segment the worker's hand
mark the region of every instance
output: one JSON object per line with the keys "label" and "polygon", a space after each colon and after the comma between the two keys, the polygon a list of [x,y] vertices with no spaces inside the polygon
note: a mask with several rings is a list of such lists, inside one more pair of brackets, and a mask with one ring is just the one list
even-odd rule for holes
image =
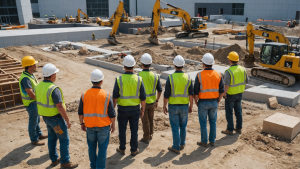
{"label": "worker's hand", "polygon": [[81,124],[81,130],[86,132],[86,127],[84,123],[82,126]]}
{"label": "worker's hand", "polygon": [[167,115],[168,111],[168,110],[165,106],[163,109],[164,114]]}
{"label": "worker's hand", "polygon": [[158,106],[158,102],[155,102],[155,108],[156,110]]}
{"label": "worker's hand", "polygon": [[140,117],[141,119],[144,115],[144,112],[141,108],[140,113]]}
{"label": "worker's hand", "polygon": [[115,123],[112,123],[110,127],[110,130],[112,134],[115,130]]}
{"label": "worker's hand", "polygon": [[71,125],[70,121],[67,121],[67,128],[68,130],[71,126]]}
{"label": "worker's hand", "polygon": [[226,93],[223,97],[225,100],[227,97]]}
{"label": "worker's hand", "polygon": [[189,113],[192,113],[192,105],[190,105],[189,108]]}

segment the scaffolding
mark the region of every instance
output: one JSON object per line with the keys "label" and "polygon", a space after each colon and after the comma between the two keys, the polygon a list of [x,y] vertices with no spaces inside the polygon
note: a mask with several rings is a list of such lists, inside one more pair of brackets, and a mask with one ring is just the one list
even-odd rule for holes
{"label": "scaffolding", "polygon": [[20,61],[4,53],[0,53],[0,112],[19,108],[23,107],[22,99],[21,97],[19,85],[19,79],[21,75],[24,68],[22,68],[21,63]]}

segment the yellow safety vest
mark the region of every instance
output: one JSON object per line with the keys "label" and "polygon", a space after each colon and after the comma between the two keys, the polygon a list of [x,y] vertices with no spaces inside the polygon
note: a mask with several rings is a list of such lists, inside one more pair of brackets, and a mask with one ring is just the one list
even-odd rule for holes
{"label": "yellow safety vest", "polygon": [[192,81],[189,75],[188,75],[184,73],[174,73],[171,75],[169,75],[169,79],[171,86],[171,95],[169,98],[169,104],[188,104],[189,102],[189,95],[188,90],[190,86]]}
{"label": "yellow safety vest", "polygon": [[135,106],[139,105],[141,101],[140,100],[139,95],[140,97],[140,89],[142,81],[142,77],[140,77],[134,74],[124,74],[118,77],[117,78],[117,83],[119,88],[119,92],[120,96],[117,101],[118,105],[125,106]]}
{"label": "yellow safety vest", "polygon": [[240,94],[238,93],[243,93],[245,88],[246,82],[246,71],[244,67],[237,65],[233,65],[235,66],[231,66],[231,67],[225,71],[228,71],[231,77],[231,80],[227,94],[231,95]]}
{"label": "yellow safety vest", "polygon": [[57,88],[61,91],[63,103],[64,108],[65,106],[65,104],[63,94],[61,89],[57,86],[51,82],[43,82],[42,80],[41,84],[40,82],[36,88],[36,96],[37,102],[38,114],[42,116],[46,116],[51,117],[56,115],[60,113],[59,112],[52,98],[52,92],[53,92],[55,88]]}
{"label": "yellow safety vest", "polygon": [[139,71],[139,76],[141,76],[142,77],[145,88],[147,98],[146,99],[146,103],[149,104],[154,103],[156,100],[156,89],[158,81],[158,75],[150,71],[141,71],[140,73]]}
{"label": "yellow safety vest", "polygon": [[22,99],[24,106],[29,106],[29,104],[36,101],[37,100],[32,99],[28,94],[24,88],[22,87],[21,82],[25,77],[29,78],[29,79],[31,82],[33,92],[35,92],[35,89],[38,84],[38,82],[36,78],[32,73],[32,75],[27,72],[23,71],[20,77],[19,82],[19,86]]}

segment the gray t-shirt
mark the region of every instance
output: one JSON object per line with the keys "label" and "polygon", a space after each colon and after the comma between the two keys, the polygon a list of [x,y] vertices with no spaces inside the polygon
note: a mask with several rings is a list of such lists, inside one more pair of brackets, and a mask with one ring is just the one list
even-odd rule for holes
{"label": "gray t-shirt", "polygon": [[[224,80],[225,85],[229,86],[231,81],[231,77],[229,72],[227,71],[225,71]],[[247,74],[246,75],[246,83],[250,82],[249,81],[249,78]]]}

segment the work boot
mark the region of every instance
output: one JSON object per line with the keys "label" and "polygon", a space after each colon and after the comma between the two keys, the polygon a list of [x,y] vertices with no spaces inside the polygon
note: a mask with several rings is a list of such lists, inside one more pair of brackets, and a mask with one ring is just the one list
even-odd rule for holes
{"label": "work boot", "polygon": [[60,158],[58,158],[58,159],[50,164],[52,166],[57,166],[59,164],[60,160]]}
{"label": "work boot", "polygon": [[180,145],[180,150],[183,150],[185,147],[185,145]]}
{"label": "work boot", "polygon": [[213,146],[216,144],[211,142],[209,143],[212,147]]}
{"label": "work boot", "polygon": [[207,143],[199,142],[196,143],[199,145],[205,147],[209,146],[208,145]]}
{"label": "work boot", "polygon": [[73,163],[69,161],[69,162],[62,164],[61,165],[61,169],[71,169],[79,167],[78,166],[78,164],[73,164]]}
{"label": "work boot", "polygon": [[131,151],[131,156],[135,156],[139,153],[139,149],[136,150],[138,151],[132,152]]}
{"label": "work boot", "polygon": [[242,129],[233,129],[237,132],[236,133],[242,134]]}
{"label": "work boot", "polygon": [[39,140],[40,140],[48,138],[48,135],[41,135],[40,137],[39,135]]}
{"label": "work boot", "polygon": [[227,130],[222,130],[222,132],[220,133],[231,135],[233,135],[233,131],[230,131],[226,129]]}
{"label": "work boot", "polygon": [[35,141],[37,142],[32,142],[30,143],[37,146],[41,146],[46,144],[45,143],[40,141],[40,140]]}
{"label": "work boot", "polygon": [[123,155],[125,155],[125,150],[121,150],[118,148],[116,148],[116,151]]}
{"label": "work boot", "polygon": [[177,154],[180,154],[180,150],[177,150],[172,147],[168,147],[168,150],[173,152]]}
{"label": "work boot", "polygon": [[139,141],[143,142],[147,144],[149,144],[150,140],[148,138],[148,140],[143,138]]}

